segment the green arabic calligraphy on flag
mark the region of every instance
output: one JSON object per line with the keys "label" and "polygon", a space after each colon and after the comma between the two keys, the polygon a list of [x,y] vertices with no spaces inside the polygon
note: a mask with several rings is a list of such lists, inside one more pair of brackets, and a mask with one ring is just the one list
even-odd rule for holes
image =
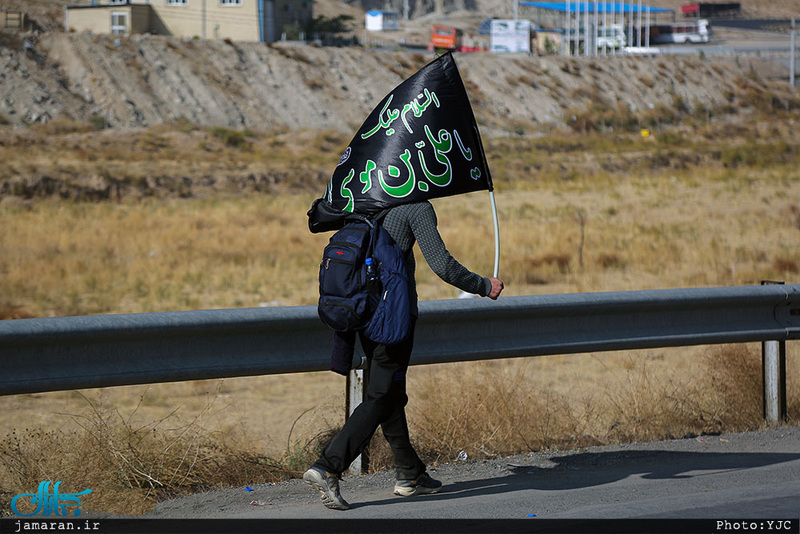
{"label": "green arabic calligraphy on flag", "polygon": [[333,211],[371,215],[391,206],[481,190],[492,190],[492,183],[475,118],[463,83],[451,52],[437,58],[399,85],[378,104],[359,129],[342,156],[322,197]]}

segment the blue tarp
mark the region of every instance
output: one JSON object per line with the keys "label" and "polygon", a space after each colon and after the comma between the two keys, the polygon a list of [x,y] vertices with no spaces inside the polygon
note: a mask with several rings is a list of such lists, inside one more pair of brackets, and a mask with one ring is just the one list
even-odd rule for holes
{"label": "blue tarp", "polygon": [[546,9],[562,12],[567,12],[567,4],[569,4],[569,13],[586,13],[584,12],[594,13],[596,5],[598,13],[609,13],[613,12],[620,13],[646,13],[649,8],[650,13],[665,13],[674,12],[674,9],[661,8],[657,7],[619,2],[596,2],[593,0],[586,1],[556,2],[545,2],[521,0],[518,5],[522,6]]}

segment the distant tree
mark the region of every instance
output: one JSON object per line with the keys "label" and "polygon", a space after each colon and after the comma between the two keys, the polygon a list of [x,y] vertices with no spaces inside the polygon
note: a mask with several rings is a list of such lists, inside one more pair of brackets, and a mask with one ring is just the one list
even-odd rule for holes
{"label": "distant tree", "polygon": [[352,31],[350,24],[354,19],[351,15],[341,15],[331,18],[320,15],[314,18],[309,25],[309,32],[327,33],[331,34],[348,32]]}

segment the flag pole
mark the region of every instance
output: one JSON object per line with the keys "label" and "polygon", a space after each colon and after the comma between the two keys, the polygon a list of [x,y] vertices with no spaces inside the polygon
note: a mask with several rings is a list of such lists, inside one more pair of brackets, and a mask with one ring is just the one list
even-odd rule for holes
{"label": "flag pole", "polygon": [[494,191],[490,190],[489,192],[494,225],[494,234],[495,248],[494,263],[493,276],[497,279],[499,270],[499,258],[500,254],[499,243],[499,224]]}

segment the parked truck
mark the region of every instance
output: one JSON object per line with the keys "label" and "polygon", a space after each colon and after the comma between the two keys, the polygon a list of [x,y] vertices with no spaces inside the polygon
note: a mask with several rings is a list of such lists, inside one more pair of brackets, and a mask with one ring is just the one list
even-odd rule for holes
{"label": "parked truck", "polygon": [[430,43],[428,48],[432,50],[447,50],[460,51],[462,47],[463,31],[455,27],[440,25],[434,25],[431,30],[431,36]]}
{"label": "parked truck", "polygon": [[711,28],[707,19],[700,19],[696,21],[680,22],[670,24],[650,26],[650,40],[651,44],[666,44],[705,43],[709,42],[711,38]]}

